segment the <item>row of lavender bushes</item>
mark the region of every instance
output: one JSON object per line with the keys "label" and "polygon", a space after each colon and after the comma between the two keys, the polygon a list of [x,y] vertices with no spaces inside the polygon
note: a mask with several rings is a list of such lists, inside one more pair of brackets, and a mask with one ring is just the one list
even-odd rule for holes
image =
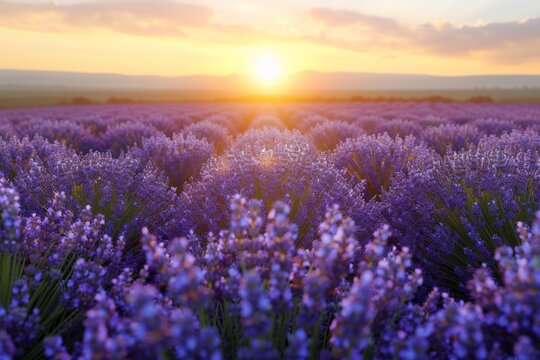
{"label": "row of lavender bushes", "polygon": [[4,112],[0,129],[0,353],[7,358],[288,358],[536,358],[540,347],[540,311],[539,288],[540,218],[534,216],[540,202],[539,107],[456,104],[425,105],[391,104],[321,104],[269,107],[246,105],[195,104],[178,106],[59,108]]}

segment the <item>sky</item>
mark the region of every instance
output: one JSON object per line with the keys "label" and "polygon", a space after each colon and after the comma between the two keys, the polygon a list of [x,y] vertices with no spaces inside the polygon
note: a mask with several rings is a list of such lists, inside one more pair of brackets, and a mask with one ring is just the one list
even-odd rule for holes
{"label": "sky", "polygon": [[324,71],[431,74],[437,75],[508,74],[540,74],[540,0],[409,0],[405,1],[337,0],[197,0],[108,0],[0,1],[0,69],[49,70],[174,76],[193,74],[226,75],[236,73],[251,73],[263,58],[278,61],[284,76],[305,70]]}

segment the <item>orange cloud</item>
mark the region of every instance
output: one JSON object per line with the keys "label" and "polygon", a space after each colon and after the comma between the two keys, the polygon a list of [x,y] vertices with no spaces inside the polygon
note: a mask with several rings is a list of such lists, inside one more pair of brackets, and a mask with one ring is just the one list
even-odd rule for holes
{"label": "orange cloud", "polygon": [[[431,23],[416,25],[403,25],[391,18],[377,17],[350,11],[336,10],[325,8],[312,8],[309,12],[310,17],[327,27],[324,36],[319,36],[319,41],[326,45],[360,51],[374,50],[378,51],[385,50],[397,52],[416,53],[438,56],[457,56],[461,57],[477,54],[493,62],[522,62],[540,58],[540,18],[532,18],[522,21],[494,22],[480,25],[465,25],[457,26],[450,23],[435,24]],[[343,36],[344,28],[348,29],[347,36]]]}
{"label": "orange cloud", "polygon": [[368,15],[352,11],[342,10],[333,10],[333,9],[314,7],[309,12],[309,16],[313,19],[322,23],[328,26],[340,26],[359,25],[372,31],[379,33],[385,33],[408,32],[407,28],[402,26],[396,21],[392,19],[383,17]]}
{"label": "orange cloud", "polygon": [[136,0],[116,1],[77,4],[69,5],[41,4],[25,4],[6,1],[0,1],[0,25],[18,29],[51,32],[86,29],[106,29],[122,33],[147,36],[178,36],[182,34],[184,28],[205,26],[214,15],[214,11],[207,7],[190,4],[182,4],[167,0],[154,0],[150,1]]}

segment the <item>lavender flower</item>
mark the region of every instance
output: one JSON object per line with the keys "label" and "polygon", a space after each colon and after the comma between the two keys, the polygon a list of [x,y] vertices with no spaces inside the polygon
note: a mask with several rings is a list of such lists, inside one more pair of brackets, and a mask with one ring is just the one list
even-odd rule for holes
{"label": "lavender flower", "polygon": [[371,294],[371,285],[373,281],[373,275],[371,271],[366,271],[354,283],[349,294],[341,303],[342,309],[332,324],[331,330],[332,334],[331,342],[333,349],[335,355],[340,356],[349,357],[354,359],[363,357],[364,352],[371,343],[371,334],[370,325],[374,318],[377,310],[374,305],[370,300]]}
{"label": "lavender flower", "polygon": [[373,352],[380,357],[391,357],[392,353],[390,344],[398,331],[393,321],[399,319],[407,313],[407,303],[413,299],[418,288],[423,283],[422,272],[418,269],[411,271],[411,256],[408,249],[404,248],[399,251],[394,247],[386,254],[386,246],[391,233],[386,225],[374,233],[374,240],[365,245],[364,258],[358,267],[359,274],[345,298],[340,303],[340,310],[331,326],[332,335],[331,340],[333,355],[338,357],[349,356],[353,358],[362,358],[370,346],[377,344],[377,349]]}
{"label": "lavender flower", "polygon": [[102,289],[102,283],[105,273],[105,269],[99,265],[87,262],[81,258],[76,261],[73,267],[73,273],[70,279],[66,283],[66,289],[63,295],[63,300],[68,307],[75,308],[86,308],[92,304],[96,293],[99,293]]}
{"label": "lavender flower", "polygon": [[528,359],[538,355],[538,348],[534,343],[539,337],[540,320],[537,315],[539,307],[536,294],[539,288],[538,279],[533,274],[537,273],[538,264],[540,231],[540,213],[538,213],[530,231],[522,225],[518,226],[523,244],[513,249],[509,247],[498,248],[495,256],[499,269],[502,273],[503,282],[499,285],[485,266],[477,270],[468,285],[475,303],[458,302],[443,294],[443,307],[439,310],[434,306],[423,307],[422,316],[409,336],[395,342],[403,342],[407,345],[399,352],[415,358],[429,357],[470,358],[503,358],[512,357]]}
{"label": "lavender flower", "polygon": [[47,358],[53,360],[69,360],[72,358],[67,351],[67,350],[63,344],[62,338],[58,336],[51,337],[45,338],[44,343],[45,348],[44,353]]}
{"label": "lavender flower", "polygon": [[4,331],[6,330],[1,330],[0,333],[0,359],[5,360],[11,360],[15,355],[15,353],[16,349],[10,336]]}
{"label": "lavender flower", "polygon": [[273,149],[280,146],[287,146],[293,148],[296,146],[300,146],[306,149],[310,155],[317,155],[317,150],[309,140],[309,139],[297,130],[287,131],[283,131],[275,127],[265,127],[260,129],[251,129],[238,136],[228,149],[231,151],[241,151],[248,152],[254,156],[257,156],[261,149]]}
{"label": "lavender flower", "polygon": [[299,360],[308,359],[309,355],[309,341],[307,335],[303,329],[298,329],[292,334],[288,337],[289,346],[288,346],[285,354],[285,358],[293,360]]}
{"label": "lavender flower", "polygon": [[161,286],[167,288],[166,293],[168,297],[175,305],[188,306],[193,309],[204,304],[204,299],[205,289],[201,287],[205,274],[196,264],[196,259],[189,251],[189,243],[186,238],[174,239],[166,249],[164,244],[157,241],[156,237],[149,234],[146,228],[143,231],[142,243],[146,258],[145,272],[153,271],[153,281]]}
{"label": "lavender flower", "polygon": [[260,276],[253,272],[246,272],[242,278],[239,291],[241,300],[240,304],[242,321],[244,335],[248,339],[252,339],[260,337],[268,336],[271,329],[271,325],[270,312],[272,308],[270,300],[262,287],[262,282]]}
{"label": "lavender flower", "polygon": [[242,124],[242,114],[235,112],[222,111],[217,114],[209,115],[211,116],[206,117],[203,121],[212,123],[220,125],[226,128],[229,134],[234,135],[240,132],[240,128]]}
{"label": "lavender flower", "polygon": [[5,253],[14,252],[17,250],[20,244],[21,224],[19,196],[15,189],[10,186],[0,173],[0,251]]}

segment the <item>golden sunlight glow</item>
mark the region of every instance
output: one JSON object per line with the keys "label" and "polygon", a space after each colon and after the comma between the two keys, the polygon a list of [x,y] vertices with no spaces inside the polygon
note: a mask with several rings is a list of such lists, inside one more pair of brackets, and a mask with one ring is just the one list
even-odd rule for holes
{"label": "golden sunlight glow", "polygon": [[271,85],[276,83],[282,80],[283,74],[283,65],[280,59],[274,55],[269,54],[265,54],[258,57],[255,62],[253,69],[253,74],[256,80],[266,85]]}

